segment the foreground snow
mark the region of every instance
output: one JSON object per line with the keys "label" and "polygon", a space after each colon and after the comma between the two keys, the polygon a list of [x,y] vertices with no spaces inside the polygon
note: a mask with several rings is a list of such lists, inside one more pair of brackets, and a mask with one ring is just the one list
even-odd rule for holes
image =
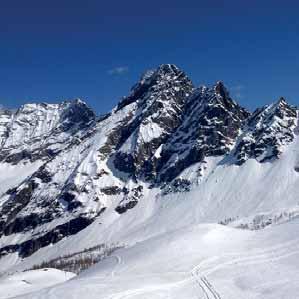
{"label": "foreground snow", "polygon": [[0,278],[0,299],[13,298],[18,295],[23,294],[29,293],[64,282],[69,279],[75,276],[75,274],[68,272],[61,271],[56,269],[43,269],[39,270],[35,270],[17,273],[10,275],[5,276]]}
{"label": "foreground snow", "polygon": [[92,298],[103,299],[138,298],[142,299],[173,298],[196,299],[200,298],[221,299],[275,299],[280,298],[297,299],[299,292],[299,238],[298,234],[299,224],[298,219],[288,223],[258,231],[246,231],[215,224],[201,224],[180,229],[142,241],[129,248],[119,250],[111,256],[68,282],[31,294],[19,298]]}

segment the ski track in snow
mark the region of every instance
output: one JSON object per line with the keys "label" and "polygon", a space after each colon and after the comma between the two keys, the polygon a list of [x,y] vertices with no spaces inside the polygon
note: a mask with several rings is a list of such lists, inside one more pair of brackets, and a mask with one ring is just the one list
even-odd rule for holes
{"label": "ski track in snow", "polygon": [[[289,257],[293,255],[299,254],[299,248],[297,241],[291,241],[276,246],[272,246],[265,249],[256,254],[243,258],[239,257],[230,259],[226,262],[218,263],[221,258],[237,255],[235,253],[212,258],[204,261],[192,269],[191,274],[192,277],[196,282],[199,285],[200,289],[204,294],[206,299],[222,299],[219,293],[208,279],[206,275],[208,275],[218,270],[231,266],[245,266],[258,264],[276,261]],[[206,265],[207,270],[201,270],[202,264],[212,262],[218,265],[211,268],[209,265]],[[291,250],[295,248],[293,247],[298,248],[298,250]]]}
{"label": "ski track in snow", "polygon": [[[192,277],[198,285],[205,296],[206,299],[221,299],[221,297],[206,277],[201,275],[199,266],[196,266],[196,267],[192,269],[191,274]],[[201,299],[201,297],[197,297],[200,299]]]}
{"label": "ski track in snow", "polygon": [[[272,261],[276,261],[295,255],[299,253],[299,247],[297,243],[296,246],[293,243],[294,246],[298,248],[298,250],[294,250],[293,251],[294,247],[281,247],[283,248],[279,249],[276,247],[271,247],[267,250],[266,250],[262,253],[255,255],[250,255],[252,256],[242,258],[240,257],[230,259],[226,262],[218,263],[221,258],[221,257],[214,259],[214,263],[217,263],[217,265],[211,268],[210,266],[206,266],[206,270],[202,272],[204,275],[208,275],[216,271],[225,267],[240,265],[244,266],[249,265],[253,265]],[[201,263],[198,267],[198,270],[201,266]]]}
{"label": "ski track in snow", "polygon": [[[137,245],[119,250],[102,262],[73,280],[62,285],[45,290],[39,293],[33,293],[22,298],[42,298],[57,299],[61,298],[118,299],[174,299],[178,298],[199,299],[233,299],[278,298],[297,299],[296,294],[297,290],[296,283],[298,279],[296,275],[296,260],[299,255],[299,245],[296,233],[299,224],[296,220],[297,225],[285,224],[279,227],[287,227],[280,232],[292,232],[281,239],[281,233],[277,234],[274,228],[248,234],[247,241],[248,246],[243,244],[243,237],[236,243],[228,245],[226,238],[219,242],[219,233],[230,237],[234,234],[241,235],[240,230],[226,228],[219,225],[212,228],[208,226],[204,228],[177,232],[166,241],[162,235],[156,239],[151,239]],[[278,297],[273,296],[279,288],[287,292],[288,283],[291,291],[283,298],[280,293]],[[265,271],[265,277],[256,277],[255,271]],[[186,248],[193,238],[197,247]],[[186,264],[182,267],[178,262],[178,258]],[[290,269],[283,267],[275,271],[275,267],[280,267],[286,265]],[[272,276],[267,272],[269,269],[274,271]],[[289,270],[295,275],[286,276]],[[182,254],[182,247],[188,251]],[[218,250],[212,250],[216,245]]]}
{"label": "ski track in snow", "polygon": [[116,272],[115,269],[116,268],[122,263],[122,261],[121,257],[117,255],[113,255],[112,257],[116,259],[116,264],[113,271],[111,272],[111,276],[114,277]]}
{"label": "ski track in snow", "polygon": [[[240,257],[241,253],[236,253],[228,254],[206,260],[194,267],[191,271],[191,280],[195,281],[198,286],[205,297],[205,299],[222,299],[220,294],[211,282],[206,276],[220,269],[234,265],[244,266],[265,263],[269,261],[276,261],[299,253],[299,247],[296,241],[292,241],[274,246],[271,246],[263,250],[259,250],[248,257]],[[114,294],[108,298],[110,299],[127,299],[136,297],[155,292],[155,296],[161,292],[165,295],[171,289],[188,282],[189,278],[187,278],[178,282],[171,283],[163,286],[154,286],[145,288],[130,290],[118,294]],[[119,266],[122,262],[121,256],[114,255],[113,258],[115,258],[117,263],[111,274],[113,278],[116,274],[115,268]],[[224,258],[230,259],[226,262],[218,263]],[[208,263],[212,261],[212,266],[216,263],[217,265],[211,268]],[[208,264],[204,267],[208,270],[202,270],[201,268],[204,264]],[[298,250],[290,250],[295,247],[298,247]],[[202,297],[198,295],[198,299],[202,299]],[[269,257],[269,255],[273,255],[273,257]],[[233,257],[239,255],[239,257]],[[169,296],[162,298],[168,298]]]}

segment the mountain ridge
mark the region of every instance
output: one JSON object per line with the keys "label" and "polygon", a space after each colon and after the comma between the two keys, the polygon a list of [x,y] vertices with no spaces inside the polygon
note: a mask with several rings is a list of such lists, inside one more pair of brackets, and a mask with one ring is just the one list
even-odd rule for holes
{"label": "mountain ridge", "polygon": [[[116,243],[118,236],[126,235],[126,225],[132,234],[141,221],[151,217],[171,199],[178,205],[169,207],[169,213],[185,218],[179,211],[179,207],[188,214],[198,212],[198,217],[189,216],[195,221],[223,221],[228,218],[245,217],[271,209],[294,208],[297,200],[291,192],[286,203],[282,203],[277,200],[286,189],[294,190],[297,179],[297,155],[294,150],[297,139],[298,110],[283,99],[250,113],[231,98],[223,82],[219,81],[213,86],[195,88],[186,74],[173,65],[167,64],[145,74],[132,89],[129,95],[121,100],[109,114],[99,117],[81,100],[56,104],[28,104],[13,113],[5,112],[0,113],[0,170],[8,176],[2,178],[0,192],[0,265],[8,269],[26,267],[26,261],[35,256],[40,260],[40,252],[53,246],[57,246],[97,224],[103,236],[95,237],[95,241],[108,242],[112,238]],[[272,199],[261,188],[257,181],[264,175],[276,181],[280,171],[291,178],[277,192],[273,190]],[[247,203],[243,193],[246,186],[253,189]],[[118,228],[107,235],[106,227],[114,226]],[[259,194],[265,197],[258,202],[254,196]],[[222,192],[213,190],[219,185]],[[56,252],[49,259],[57,258]],[[181,202],[184,197],[189,204]],[[13,256],[15,262],[8,262]],[[98,244],[87,244],[91,247]]]}

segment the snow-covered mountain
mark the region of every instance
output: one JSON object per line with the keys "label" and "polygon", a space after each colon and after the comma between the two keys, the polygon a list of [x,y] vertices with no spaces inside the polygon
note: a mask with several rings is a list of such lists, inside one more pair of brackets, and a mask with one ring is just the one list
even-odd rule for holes
{"label": "snow-covered mountain", "polygon": [[[227,265],[236,260],[249,267],[248,261],[261,259],[261,272],[271,259],[283,260],[286,274],[292,265],[299,266],[294,258],[284,260],[284,257],[299,255],[291,228],[296,230],[299,211],[297,192],[299,176],[298,110],[282,98],[270,105],[250,113],[235,102],[222,82],[216,82],[214,86],[195,88],[186,74],[174,65],[167,64],[145,73],[127,96],[109,114],[98,117],[81,99],[57,104],[27,104],[16,111],[0,110],[0,272],[4,274],[30,269],[63,256],[76,257],[104,243],[111,256],[77,277],[71,285],[37,294],[37,298],[77,298],[70,292],[62,291],[75,286],[77,278],[86,281],[105,276],[105,282],[95,291],[96,285],[90,282],[77,291],[79,297],[91,288],[89,298],[179,298],[281,298],[277,290],[281,282],[273,283],[266,291],[255,287],[253,275],[243,280],[236,273],[232,282],[217,272],[217,265]],[[207,276],[210,272],[215,274],[222,294],[215,290]],[[138,275],[148,275],[149,282],[139,288]],[[297,298],[293,293],[299,290],[293,284],[288,298]],[[282,248],[275,256],[271,248]],[[216,250],[213,246],[223,246],[223,252]],[[292,276],[299,278],[299,272],[294,270]],[[269,279],[278,273],[270,270]],[[259,242],[269,243],[265,249]],[[254,251],[246,257],[246,249]],[[278,262],[272,267],[283,267]],[[276,237],[278,232],[287,236]]]}

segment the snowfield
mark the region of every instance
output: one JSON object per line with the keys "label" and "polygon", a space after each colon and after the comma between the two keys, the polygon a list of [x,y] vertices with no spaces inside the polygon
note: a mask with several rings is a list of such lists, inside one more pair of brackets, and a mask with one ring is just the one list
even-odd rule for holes
{"label": "snowfield", "polygon": [[143,299],[174,298],[196,299],[200,298],[213,299],[275,299],[280,298],[297,299],[299,292],[299,238],[298,234],[299,224],[298,220],[288,223],[258,231],[246,231],[215,224],[200,224],[163,234],[135,244],[129,248],[121,249],[108,258],[69,281],[35,293],[24,295],[17,298],[78,298],[103,299],[138,298]]}
{"label": "snowfield", "polygon": [[43,269],[39,270],[35,270],[11,274],[0,277],[0,287],[1,285],[0,294],[1,299],[11,298],[15,298],[17,295],[29,293],[45,288],[64,282],[74,277],[75,274],[68,272],[61,271],[56,269]]}

